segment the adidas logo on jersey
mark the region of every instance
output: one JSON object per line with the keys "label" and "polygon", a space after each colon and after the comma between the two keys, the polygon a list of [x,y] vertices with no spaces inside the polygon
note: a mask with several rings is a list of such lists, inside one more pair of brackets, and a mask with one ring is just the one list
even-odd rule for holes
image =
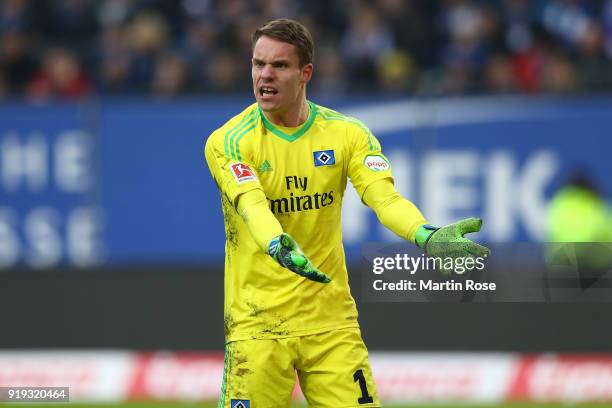
{"label": "adidas logo on jersey", "polygon": [[258,171],[260,173],[269,172],[273,171],[273,169],[269,161],[268,160],[264,160],[264,162],[259,166]]}

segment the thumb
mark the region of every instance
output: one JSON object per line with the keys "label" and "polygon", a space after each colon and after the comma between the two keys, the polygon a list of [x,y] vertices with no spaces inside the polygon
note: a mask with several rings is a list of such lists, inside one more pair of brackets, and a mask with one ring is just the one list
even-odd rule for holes
{"label": "thumb", "polygon": [[473,217],[464,219],[457,222],[458,230],[461,236],[462,236],[468,233],[476,232],[480,231],[482,223],[482,219]]}

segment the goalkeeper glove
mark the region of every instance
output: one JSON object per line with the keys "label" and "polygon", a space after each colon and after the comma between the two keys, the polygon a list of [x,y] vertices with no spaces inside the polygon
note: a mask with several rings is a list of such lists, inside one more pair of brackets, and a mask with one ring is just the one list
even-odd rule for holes
{"label": "goalkeeper glove", "polygon": [[299,275],[316,282],[327,283],[331,281],[330,277],[316,268],[304,254],[295,241],[289,234],[284,233],[274,238],[270,243],[268,250],[270,255],[282,266]]}
{"label": "goalkeeper glove", "polygon": [[[482,220],[478,218],[468,218],[440,228],[426,224],[421,226],[416,232],[415,241],[418,246],[423,249],[428,256],[439,258],[462,258],[487,257],[490,253],[489,249],[464,237],[465,234],[480,231]],[[450,274],[450,270],[446,270],[441,271],[445,274]]]}

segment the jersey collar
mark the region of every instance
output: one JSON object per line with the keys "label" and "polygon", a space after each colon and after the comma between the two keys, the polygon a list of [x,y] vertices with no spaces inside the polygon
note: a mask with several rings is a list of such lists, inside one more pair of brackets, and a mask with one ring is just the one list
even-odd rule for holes
{"label": "jersey collar", "polygon": [[275,135],[287,141],[292,142],[296,140],[307,132],[313,124],[317,113],[317,109],[315,104],[308,100],[308,104],[310,109],[309,116],[307,120],[298,131],[292,134],[288,134],[273,124],[268,120],[259,106],[258,107],[259,112],[265,127],[271,132]]}

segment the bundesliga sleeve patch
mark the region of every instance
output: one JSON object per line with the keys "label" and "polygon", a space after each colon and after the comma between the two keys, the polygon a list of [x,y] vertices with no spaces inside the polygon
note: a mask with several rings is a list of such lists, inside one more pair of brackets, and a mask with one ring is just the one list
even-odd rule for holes
{"label": "bundesliga sleeve patch", "polygon": [[378,155],[367,155],[364,161],[364,166],[371,170],[376,171],[386,171],[390,169],[390,165],[386,158],[382,156]]}
{"label": "bundesliga sleeve patch", "polygon": [[238,184],[249,181],[256,180],[255,174],[251,168],[247,165],[238,161],[230,166],[231,171]]}

